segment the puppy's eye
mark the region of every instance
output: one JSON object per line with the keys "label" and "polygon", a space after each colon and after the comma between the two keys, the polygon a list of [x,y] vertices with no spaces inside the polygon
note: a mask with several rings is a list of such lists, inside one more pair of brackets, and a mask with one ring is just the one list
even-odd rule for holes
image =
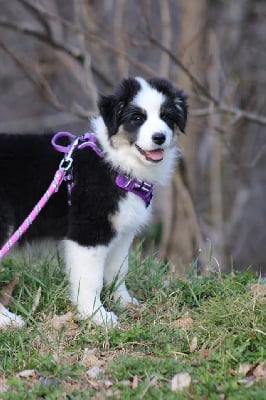
{"label": "puppy's eye", "polygon": [[131,117],[131,121],[135,123],[143,123],[145,119],[145,116],[141,114],[135,114]]}

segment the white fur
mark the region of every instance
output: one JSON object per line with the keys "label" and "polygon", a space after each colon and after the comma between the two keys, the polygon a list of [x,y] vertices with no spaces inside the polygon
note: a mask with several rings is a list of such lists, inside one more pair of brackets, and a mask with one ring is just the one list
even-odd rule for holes
{"label": "white fur", "polygon": [[0,305],[0,330],[2,327],[2,329],[6,328],[10,326],[17,327],[21,327],[25,324],[24,323],[23,319],[19,316],[16,315],[8,310],[1,304]]}

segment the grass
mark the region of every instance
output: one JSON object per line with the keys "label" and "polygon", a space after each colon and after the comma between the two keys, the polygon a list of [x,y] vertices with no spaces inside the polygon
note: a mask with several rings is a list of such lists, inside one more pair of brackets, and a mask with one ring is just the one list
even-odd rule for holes
{"label": "grass", "polygon": [[[265,369],[266,335],[265,317],[266,313],[265,285],[259,282],[258,277],[249,271],[227,275],[215,274],[199,277],[192,272],[187,280],[181,280],[168,274],[167,266],[150,256],[143,259],[140,248],[131,254],[131,268],[128,278],[128,285],[136,297],[141,300],[141,307],[122,310],[115,304],[116,311],[120,316],[120,326],[111,330],[93,326],[89,321],[77,322],[72,315],[73,309],[67,298],[67,282],[57,259],[52,257],[37,260],[12,258],[5,259],[1,266],[0,280],[9,282],[17,273],[22,271],[14,296],[17,300],[11,305],[12,310],[20,313],[27,321],[27,325],[19,330],[10,329],[0,332],[0,399],[37,399],[134,399],[265,399],[266,383]],[[187,372],[191,378],[191,383],[181,391],[172,391],[171,386],[172,378],[180,372]],[[108,291],[104,294],[107,307],[110,303]],[[36,304],[36,297],[41,287],[40,301]],[[256,366],[260,366],[262,373],[254,373]],[[57,316],[63,314],[64,324]]]}

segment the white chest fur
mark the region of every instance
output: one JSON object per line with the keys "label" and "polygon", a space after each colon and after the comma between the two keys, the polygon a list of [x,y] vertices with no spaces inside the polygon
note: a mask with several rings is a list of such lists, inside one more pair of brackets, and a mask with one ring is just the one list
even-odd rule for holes
{"label": "white chest fur", "polygon": [[136,233],[144,226],[148,223],[151,213],[151,205],[146,208],[145,204],[141,198],[132,193],[127,193],[127,195],[124,199],[120,201],[119,205],[119,209],[117,213],[112,217],[112,222],[117,233],[121,234],[129,232]]}

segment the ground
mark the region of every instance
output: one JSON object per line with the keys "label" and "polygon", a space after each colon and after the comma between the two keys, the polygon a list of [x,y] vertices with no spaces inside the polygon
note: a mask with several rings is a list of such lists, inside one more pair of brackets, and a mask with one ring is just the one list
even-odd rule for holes
{"label": "ground", "polygon": [[[266,385],[266,285],[260,277],[249,271],[224,275],[220,273],[211,273],[207,276],[197,276],[193,265],[188,268],[187,279],[179,279],[174,275],[170,275],[167,266],[151,256],[143,258],[139,247],[132,254],[130,260],[131,269],[128,278],[128,285],[132,293],[141,300],[140,308],[132,307],[125,311],[119,309],[119,305],[114,306],[120,317],[120,325],[112,329],[93,326],[89,321],[77,322],[74,309],[68,300],[66,279],[58,257],[46,257],[34,261],[30,258],[9,257],[4,260],[0,268],[1,296],[8,289],[15,299],[9,307],[23,316],[27,324],[21,329],[10,328],[0,331],[0,399],[106,399],[240,399],[265,399]],[[110,303],[111,289],[105,292],[104,297],[107,307]]]}

